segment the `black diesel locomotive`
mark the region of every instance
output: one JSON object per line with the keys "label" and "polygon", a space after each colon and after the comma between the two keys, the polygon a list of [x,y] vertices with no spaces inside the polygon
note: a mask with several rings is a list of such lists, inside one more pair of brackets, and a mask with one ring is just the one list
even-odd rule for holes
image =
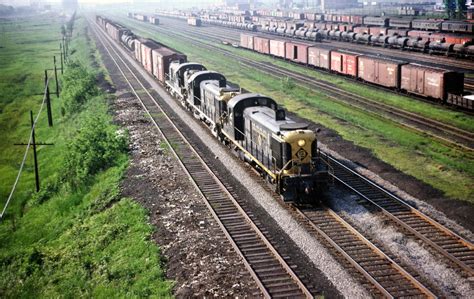
{"label": "black diesel locomotive", "polygon": [[[197,118],[204,122],[210,129],[213,135],[232,149],[244,160],[250,164],[275,187],[276,192],[286,201],[313,201],[318,200],[317,194],[327,186],[331,167],[319,152],[318,148],[316,132],[309,130],[307,124],[295,122],[286,117],[286,113],[273,99],[260,94],[243,92],[239,87],[229,83],[224,75],[207,69],[203,65],[186,61],[185,56],[154,41],[154,48],[150,48],[147,42],[135,35],[134,51],[130,52],[145,68],[154,77]],[[103,27],[124,27],[98,15],[97,22]],[[130,37],[125,45],[121,36],[116,36],[117,30],[106,30],[112,37],[130,50]],[[155,76],[164,70],[164,76]],[[131,32],[123,30],[129,37]],[[177,54],[181,57],[180,61],[176,60]]]}

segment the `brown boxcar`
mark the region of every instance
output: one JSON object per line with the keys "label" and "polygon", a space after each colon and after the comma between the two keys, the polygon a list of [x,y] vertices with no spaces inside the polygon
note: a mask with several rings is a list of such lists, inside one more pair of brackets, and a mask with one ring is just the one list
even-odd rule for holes
{"label": "brown boxcar", "polygon": [[330,70],[330,61],[331,51],[327,49],[323,49],[318,47],[313,46],[308,48],[308,64],[311,65],[325,69]]}
{"label": "brown boxcar", "polygon": [[357,75],[358,58],[361,54],[353,52],[345,51],[331,51],[331,70],[339,73],[356,77]]}
{"label": "brown boxcar", "polygon": [[369,27],[363,26],[353,27],[353,32],[363,34],[365,33],[366,35],[369,31]]}
{"label": "brown boxcar", "polygon": [[148,39],[143,41],[142,41],[140,45],[141,49],[141,60],[142,64],[147,71],[151,74],[153,74],[153,65],[152,50],[162,47],[162,45],[152,40]]}
{"label": "brown boxcar", "polygon": [[379,85],[391,88],[400,88],[401,72],[401,66],[407,63],[406,62],[395,60],[376,57],[370,56],[360,56],[358,59],[358,77],[363,80],[369,82]]}
{"label": "brown boxcar", "polygon": [[455,94],[462,94],[464,87],[464,73],[460,73],[438,68],[424,66],[416,64],[406,64],[401,67],[401,89],[405,90],[412,93],[441,100],[447,100],[448,93]]}
{"label": "brown boxcar", "polygon": [[404,29],[388,29],[387,31],[387,35],[391,36],[392,35],[397,35],[403,37],[403,36],[407,36],[407,35],[409,31],[410,30]]}
{"label": "brown boxcar", "polygon": [[255,49],[253,47],[253,42],[254,36],[249,34],[243,33],[241,33],[240,36],[240,46],[244,48],[246,48],[251,50]]}
{"label": "brown boxcar", "polygon": [[164,47],[160,47],[152,51],[153,75],[163,84],[165,84],[165,81],[169,79],[169,66],[172,61],[178,61],[181,63],[187,62],[187,57],[183,54],[171,49]]}
{"label": "brown boxcar", "polygon": [[446,43],[461,44],[469,44],[474,42],[474,37],[471,35],[459,35],[449,34],[445,34],[444,37],[445,37],[445,41]]}
{"label": "brown boxcar", "polygon": [[283,40],[279,40],[273,39],[271,40],[270,41],[270,54],[278,57],[285,58],[285,46],[286,42]]}
{"label": "brown boxcar", "polygon": [[143,41],[142,39],[138,39],[138,37],[135,41],[135,59],[141,63],[142,59],[141,58],[141,44]]}
{"label": "brown boxcar", "polygon": [[387,35],[387,28],[383,27],[369,27],[369,31],[368,33],[372,35]]}
{"label": "brown boxcar", "polygon": [[354,24],[363,24],[363,18],[365,17],[361,16],[351,16],[351,23]]}
{"label": "brown boxcar", "polygon": [[426,40],[430,38],[431,32],[424,31],[418,30],[410,30],[407,35],[410,37],[419,37]]}
{"label": "brown boxcar", "polygon": [[352,22],[351,21],[351,16],[349,15],[342,15],[341,18],[341,22],[348,23]]}
{"label": "brown boxcar", "polygon": [[316,29],[325,30],[327,28],[327,24],[324,22],[318,22],[314,23],[314,28]]}
{"label": "brown boxcar", "polygon": [[254,41],[253,39],[254,46],[254,50],[258,52],[266,54],[270,54],[270,39],[268,38],[263,37],[259,36],[254,36]]}
{"label": "brown boxcar", "polygon": [[285,46],[285,58],[292,61],[300,63],[307,64],[308,62],[308,47],[312,46],[310,44],[295,42],[287,42]]}

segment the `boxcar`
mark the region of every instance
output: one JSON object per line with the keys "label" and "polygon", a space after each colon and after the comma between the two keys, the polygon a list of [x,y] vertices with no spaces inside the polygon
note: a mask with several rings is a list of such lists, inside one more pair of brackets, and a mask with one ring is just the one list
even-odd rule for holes
{"label": "boxcar", "polygon": [[152,50],[153,75],[163,84],[165,84],[165,81],[169,79],[169,66],[172,61],[178,61],[181,63],[187,62],[187,57],[183,54],[171,49],[164,47],[159,47],[161,48],[156,48]]}
{"label": "boxcar", "polygon": [[358,58],[361,54],[353,52],[339,50],[337,51],[332,51],[330,59],[331,61],[331,70],[342,74],[349,75],[355,77],[357,76]]}
{"label": "boxcar", "polygon": [[318,47],[314,46],[312,46],[308,48],[308,64],[316,67],[323,68],[323,69],[330,70],[330,64],[331,50]]}
{"label": "boxcar", "polygon": [[148,40],[145,40],[140,43],[141,53],[141,60],[142,64],[147,71],[151,74],[153,74],[153,64],[152,51],[155,49],[162,47],[162,45],[150,39],[146,39]]}
{"label": "boxcar", "polygon": [[474,37],[471,35],[462,35],[450,34],[446,34],[444,35],[446,43],[461,44],[472,44],[474,41]]}
{"label": "boxcar", "polygon": [[363,22],[364,16],[351,16],[350,23],[355,24],[363,24]]}
{"label": "boxcar", "polygon": [[314,28],[316,29],[325,30],[327,25],[325,22],[317,22],[315,23],[314,24]]}
{"label": "boxcar", "polygon": [[412,27],[413,29],[426,30],[431,30],[436,31],[441,29],[441,25],[442,21],[440,20],[422,20],[418,19],[417,21],[416,19],[412,21]]}
{"label": "boxcar", "polygon": [[144,40],[141,38],[137,38],[135,41],[135,51],[134,49],[135,55],[135,59],[141,63],[142,63],[141,52],[141,45]]}
{"label": "boxcar", "polygon": [[358,26],[353,28],[353,32],[361,34],[368,34],[369,30],[369,27],[365,26]]}
{"label": "boxcar", "polygon": [[197,17],[190,17],[192,18],[188,18],[187,21],[188,25],[194,26],[198,27],[202,25],[201,19],[195,18]]}
{"label": "boxcar", "polygon": [[410,37],[423,38],[421,39],[429,40],[430,36],[431,36],[431,32],[416,30],[410,30],[407,35]]}
{"label": "boxcar", "polygon": [[285,46],[285,58],[292,61],[300,63],[307,64],[308,62],[308,49],[311,45],[311,44],[295,42],[287,42]]}
{"label": "boxcar", "polygon": [[396,60],[381,58],[373,56],[360,56],[358,59],[358,77],[363,80],[368,82],[387,87],[392,88],[400,88],[401,72],[401,66],[407,63],[405,62]]}
{"label": "boxcar", "polygon": [[240,46],[244,48],[246,48],[251,50],[255,49],[253,47],[253,42],[254,36],[249,34],[243,33],[241,33],[240,36]]}
{"label": "boxcar", "polygon": [[157,25],[159,25],[159,18],[155,16],[150,16],[149,18],[149,22],[152,24]]}
{"label": "boxcar", "polygon": [[253,39],[254,46],[254,50],[260,53],[266,54],[270,54],[270,39],[268,38],[263,37],[259,36],[254,36],[254,41]]}
{"label": "boxcar", "polygon": [[444,69],[425,66],[410,63],[402,66],[401,69],[401,89],[405,90],[412,93],[444,101],[447,99],[448,94],[462,94],[464,87],[464,73],[460,73],[446,70]]}
{"label": "boxcar", "polygon": [[387,28],[385,27],[369,27],[368,33],[372,35],[387,35]]}
{"label": "boxcar", "polygon": [[410,30],[402,29],[388,29],[387,31],[387,35],[392,36],[390,35],[406,36],[407,36],[407,35],[409,31]]}
{"label": "boxcar", "polygon": [[279,40],[274,39],[270,40],[270,54],[278,57],[285,58],[286,46],[285,48],[286,41],[283,40]]}
{"label": "boxcar", "polygon": [[350,23],[351,21],[351,16],[349,15],[342,15],[341,18],[341,22],[346,23]]}

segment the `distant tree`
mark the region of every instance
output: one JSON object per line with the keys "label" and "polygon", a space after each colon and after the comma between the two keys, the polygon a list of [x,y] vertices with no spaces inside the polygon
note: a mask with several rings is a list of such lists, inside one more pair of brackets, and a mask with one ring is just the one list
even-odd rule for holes
{"label": "distant tree", "polygon": [[456,2],[460,0],[443,0],[443,5],[444,3],[446,13],[450,19],[453,18],[456,10]]}
{"label": "distant tree", "polygon": [[456,16],[458,19],[462,19],[464,16],[464,11],[466,11],[467,7],[466,5],[466,1],[464,0],[456,0]]}

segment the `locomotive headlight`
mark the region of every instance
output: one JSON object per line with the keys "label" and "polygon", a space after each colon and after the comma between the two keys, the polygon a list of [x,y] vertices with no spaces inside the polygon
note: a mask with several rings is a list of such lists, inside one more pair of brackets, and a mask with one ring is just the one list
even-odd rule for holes
{"label": "locomotive headlight", "polygon": [[300,147],[304,147],[306,143],[305,140],[301,139],[302,140],[298,140],[298,144]]}

